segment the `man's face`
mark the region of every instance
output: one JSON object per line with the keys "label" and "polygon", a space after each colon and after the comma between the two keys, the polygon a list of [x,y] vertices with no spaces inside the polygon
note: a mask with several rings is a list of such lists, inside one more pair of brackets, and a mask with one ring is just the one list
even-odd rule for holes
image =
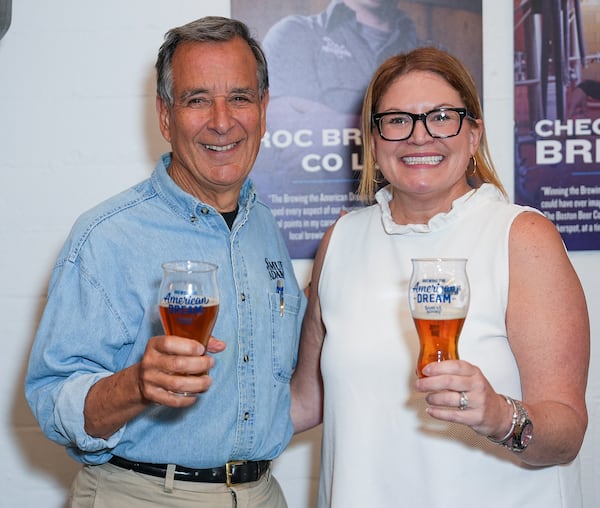
{"label": "man's face", "polygon": [[220,204],[235,199],[256,158],[266,126],[266,108],[268,101],[268,93],[261,100],[259,96],[256,59],[247,44],[242,38],[235,38],[231,41],[202,43],[188,42],[181,43],[175,51],[172,63],[174,105],[170,107],[157,98],[161,132],[171,145],[173,154],[169,171],[174,180],[185,190],[222,211]]}

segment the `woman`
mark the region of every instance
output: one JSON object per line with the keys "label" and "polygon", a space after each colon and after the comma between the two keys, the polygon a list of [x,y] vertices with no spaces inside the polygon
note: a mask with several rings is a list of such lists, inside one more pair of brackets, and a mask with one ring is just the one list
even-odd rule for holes
{"label": "woman", "polygon": [[[315,259],[309,306],[305,319],[298,367],[292,382],[293,400],[292,415],[298,432],[324,421],[319,507],[432,507],[581,506],[577,457],[587,425],[585,394],[589,357],[589,325],[584,293],[555,227],[542,214],[530,208],[509,204],[490,158],[475,84],[464,66],[452,56],[435,48],[422,48],[388,59],[376,72],[367,91],[363,106],[364,166],[360,189],[363,198],[376,200],[376,204],[342,216],[326,236]],[[471,289],[471,304],[459,342],[460,359],[427,364],[420,380],[415,375],[418,341],[407,299],[412,257],[466,257]],[[375,194],[381,176],[389,183]]]}

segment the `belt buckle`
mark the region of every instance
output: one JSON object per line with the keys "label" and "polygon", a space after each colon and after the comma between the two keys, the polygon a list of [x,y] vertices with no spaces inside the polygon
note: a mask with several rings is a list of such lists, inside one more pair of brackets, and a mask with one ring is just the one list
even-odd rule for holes
{"label": "belt buckle", "polygon": [[226,474],[226,486],[231,488],[232,484],[232,480],[233,468],[236,466],[245,464],[248,461],[242,460],[238,461],[231,461],[227,462],[225,466]]}

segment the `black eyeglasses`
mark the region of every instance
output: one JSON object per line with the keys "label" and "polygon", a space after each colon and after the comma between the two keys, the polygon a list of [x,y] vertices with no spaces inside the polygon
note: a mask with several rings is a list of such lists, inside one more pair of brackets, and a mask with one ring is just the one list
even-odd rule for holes
{"label": "black eyeglasses", "polygon": [[459,134],[465,117],[475,120],[476,118],[470,111],[465,108],[439,108],[420,114],[398,111],[393,111],[377,113],[372,116],[373,123],[377,126],[380,136],[384,139],[390,141],[400,141],[408,139],[413,133],[417,121],[422,121],[428,134],[434,138],[448,138],[453,137]]}

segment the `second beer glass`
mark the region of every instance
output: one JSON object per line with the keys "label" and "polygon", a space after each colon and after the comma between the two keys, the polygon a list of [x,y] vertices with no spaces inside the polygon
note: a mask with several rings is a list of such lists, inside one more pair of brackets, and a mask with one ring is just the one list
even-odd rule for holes
{"label": "second beer glass", "polygon": [[412,316],[418,333],[420,344],[420,351],[417,364],[417,375],[423,378],[422,369],[426,364],[451,359],[458,359],[458,339],[468,311],[470,296],[469,284],[466,272],[466,259],[450,259],[433,258],[429,259],[412,259],[413,269],[409,287],[409,303]]}

